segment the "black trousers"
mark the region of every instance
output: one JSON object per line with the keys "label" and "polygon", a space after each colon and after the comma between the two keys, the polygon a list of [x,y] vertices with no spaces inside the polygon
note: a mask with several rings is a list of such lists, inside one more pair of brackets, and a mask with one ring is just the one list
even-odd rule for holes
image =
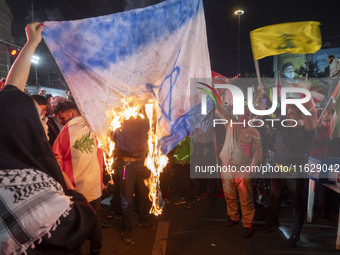
{"label": "black trousers", "polygon": [[96,213],[96,220],[94,224],[93,228],[90,233],[88,238],[90,242],[90,254],[93,255],[99,255],[102,247],[102,238],[101,219],[101,211],[100,213],[101,205],[101,197],[97,199],[90,202],[89,201],[90,204],[94,209]]}
{"label": "black trousers", "polygon": [[[101,219],[101,215],[100,211],[101,207],[101,197],[97,199],[90,202],[89,203],[93,208],[96,214],[96,219],[93,225],[92,229],[87,238],[90,242],[90,255],[100,255],[101,250],[102,246],[102,238]],[[83,255],[83,252],[85,245],[83,244],[78,251],[75,252],[74,255]]]}
{"label": "black trousers", "polygon": [[269,221],[278,222],[279,215],[281,202],[281,195],[284,187],[287,187],[289,192],[292,196],[293,216],[293,227],[292,234],[299,236],[302,230],[304,220],[305,204],[303,197],[304,179],[291,179],[283,178],[281,179],[271,179],[270,202],[270,210]]}
{"label": "black trousers", "polygon": [[151,203],[148,197],[149,191],[148,187],[145,185],[144,180],[150,178],[150,170],[144,166],[144,160],[137,161],[133,162],[128,162],[118,158],[116,162],[116,169],[119,180],[120,193],[121,203],[121,207],[123,223],[123,232],[132,231],[132,224],[133,202],[133,197],[136,185],[136,188],[138,203],[137,209],[139,214],[139,222],[148,222],[150,219],[149,210],[151,206]]}
{"label": "black trousers", "polygon": [[320,213],[320,217],[324,217],[328,218],[331,214],[332,205],[333,206],[335,206],[339,204],[339,198],[338,193],[321,184],[317,184],[319,185],[320,206],[321,210]]}
{"label": "black trousers", "polygon": [[176,185],[176,189],[178,190],[179,196],[184,198],[187,199],[187,200],[192,198],[191,186],[190,171],[190,164],[183,165],[179,164],[174,164],[174,174]]}

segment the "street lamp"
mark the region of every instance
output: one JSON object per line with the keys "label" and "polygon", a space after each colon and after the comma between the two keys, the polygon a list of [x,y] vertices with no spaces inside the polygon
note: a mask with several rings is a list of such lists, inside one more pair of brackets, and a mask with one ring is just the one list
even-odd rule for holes
{"label": "street lamp", "polygon": [[36,85],[38,85],[38,81],[37,70],[37,66],[39,62],[39,58],[40,59],[38,56],[34,55],[33,55],[31,59],[31,61],[35,66],[35,71],[36,81]]}
{"label": "street lamp", "polygon": [[240,19],[241,15],[245,14],[244,13],[244,10],[240,9],[237,10],[233,13],[238,16],[238,58],[237,56],[238,61],[237,66],[237,71],[239,75],[240,72]]}

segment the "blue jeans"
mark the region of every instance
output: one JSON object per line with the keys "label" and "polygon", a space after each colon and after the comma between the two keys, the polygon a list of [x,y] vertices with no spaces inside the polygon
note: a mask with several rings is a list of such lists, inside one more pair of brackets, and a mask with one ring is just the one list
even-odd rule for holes
{"label": "blue jeans", "polygon": [[149,178],[150,174],[150,170],[144,166],[144,160],[137,161],[133,162],[127,162],[119,158],[118,157],[116,164],[116,169],[119,180],[120,193],[121,201],[121,205],[123,225],[123,231],[132,231],[132,221],[133,199],[133,195],[136,187],[136,196],[138,204],[137,208],[139,215],[139,222],[148,222],[149,218],[149,210],[151,206],[151,203],[148,198],[149,190],[144,184],[144,180]]}

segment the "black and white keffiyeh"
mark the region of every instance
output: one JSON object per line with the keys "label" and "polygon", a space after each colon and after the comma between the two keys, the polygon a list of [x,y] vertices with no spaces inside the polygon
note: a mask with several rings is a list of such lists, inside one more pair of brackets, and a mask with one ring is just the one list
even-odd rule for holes
{"label": "black and white keffiyeh", "polygon": [[39,241],[44,235],[51,236],[51,231],[55,230],[60,222],[60,216],[66,217],[71,209],[71,198],[65,195],[61,186],[57,181],[43,172],[33,169],[15,169],[13,170],[0,170],[0,254],[22,254],[30,247],[34,248],[34,242]]}
{"label": "black and white keffiyeh", "polygon": [[20,169],[31,168],[40,170],[57,181],[66,190],[66,185],[63,176],[46,136],[37,111],[32,98],[24,93],[14,86],[10,85],[6,85],[4,89],[0,91],[0,117],[1,121],[0,130],[0,169]]}

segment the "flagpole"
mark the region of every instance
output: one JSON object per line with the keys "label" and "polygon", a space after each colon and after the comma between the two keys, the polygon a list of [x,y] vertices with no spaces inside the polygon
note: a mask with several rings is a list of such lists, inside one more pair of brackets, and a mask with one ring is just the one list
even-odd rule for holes
{"label": "flagpole", "polygon": [[281,86],[280,73],[278,69],[277,74],[277,81],[276,85],[278,96],[280,96]]}
{"label": "flagpole", "polygon": [[278,78],[279,72],[279,71],[278,69],[276,74],[275,81],[275,86],[277,87],[279,76]]}
{"label": "flagpole", "polygon": [[[214,144],[215,158],[216,166],[218,163],[217,147],[217,143],[216,130],[217,129],[213,128],[213,136]],[[213,81],[213,76],[212,78],[212,87],[215,88],[215,85]],[[215,116],[215,109],[213,112],[213,119]],[[223,105],[222,106],[223,108]]]}
{"label": "flagpole", "polygon": [[[218,154],[217,141],[216,130],[217,129],[213,128],[213,138],[214,144],[215,160],[217,166],[218,162],[218,156],[217,152]],[[213,75],[212,78],[212,85],[214,89],[215,87],[215,85],[213,81]],[[215,118],[215,110],[213,112],[213,118]],[[219,190],[219,182],[217,182],[217,187]],[[215,108],[215,106],[213,107]],[[223,105],[222,106],[223,108]]]}
{"label": "flagpole", "polygon": [[254,60],[256,73],[258,82],[258,85],[262,84],[261,85],[263,86],[261,81],[260,72],[258,60]]}
{"label": "flagpole", "polygon": [[[215,159],[216,165],[218,164],[218,160],[217,149],[217,144],[216,131],[214,127],[213,132],[214,145],[215,155]],[[214,113],[213,112],[213,117],[215,117],[214,115],[216,114]]]}

